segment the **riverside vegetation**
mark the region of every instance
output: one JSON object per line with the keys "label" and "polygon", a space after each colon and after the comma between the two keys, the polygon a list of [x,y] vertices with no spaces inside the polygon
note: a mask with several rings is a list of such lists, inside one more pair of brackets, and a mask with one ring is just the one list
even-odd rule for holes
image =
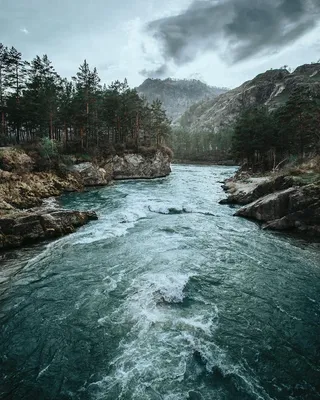
{"label": "riverside vegetation", "polygon": [[283,230],[296,230],[320,235],[320,211],[319,207],[320,187],[320,169],[319,165],[320,145],[320,62],[300,66],[292,73],[285,67],[264,72],[235,89],[226,92],[215,98],[206,99],[194,104],[180,117],[179,122],[174,125],[169,139],[170,145],[173,149],[177,160],[198,162],[223,163],[229,164],[231,160],[242,166],[234,178],[227,181],[224,187],[230,194],[222,203],[247,205],[235,214],[262,221],[264,228]]}
{"label": "riverside vegetation", "polygon": [[30,62],[23,60],[21,53],[13,47],[9,49],[0,43],[0,229],[0,249],[15,247],[38,240],[62,235],[71,232],[77,227],[98,216],[90,212],[82,213],[58,209],[51,204],[41,208],[43,198],[60,195],[64,191],[80,190],[87,186],[107,185],[112,179],[151,178],[166,176],[170,173],[171,150],[165,146],[165,140],[170,130],[170,123],[160,101],[156,100],[150,104],[140,97],[135,89],[130,89],[126,80],[122,82],[117,81],[108,86],[101,84],[96,68],[91,69],[86,61],[80,66],[78,71],[71,81],[61,78],[46,55],[41,57],[37,56]]}
{"label": "riverside vegetation", "polygon": [[[175,124],[171,125],[156,94],[152,98],[151,105],[124,81],[102,86],[96,69],[91,70],[85,60],[71,82],[58,76],[47,56],[37,57],[30,62],[23,61],[20,53],[14,48],[9,49],[0,45],[0,108],[1,116],[0,145],[4,146],[0,152],[0,189],[1,195],[0,210],[1,216],[15,215],[10,221],[2,222],[1,248],[11,247],[52,235],[59,235],[71,231],[80,224],[78,219],[62,228],[60,220],[52,225],[39,221],[39,209],[35,210],[35,231],[31,230],[28,217],[16,226],[17,218],[26,217],[16,210],[41,206],[42,198],[60,195],[63,191],[80,190],[86,186],[106,185],[113,179],[144,178],[162,177],[170,173],[171,150],[165,146],[166,141],[175,151],[177,159],[223,162],[232,158],[242,165],[240,172],[224,186],[230,196],[221,203],[237,203],[247,206],[236,214],[262,221],[265,227],[273,229],[292,229],[319,234],[319,168],[320,136],[318,127],[320,119],[320,64],[303,65],[290,74],[286,69],[270,70],[237,88],[192,106]],[[97,217],[90,212],[79,220],[84,221]],[[55,211],[47,208],[52,221]],[[257,179],[251,174],[260,174]]]}
{"label": "riverside vegetation", "polygon": [[[284,105],[272,111],[265,107],[251,107],[244,110],[235,124],[232,148],[234,156],[243,164],[241,171],[232,179],[228,181],[224,187],[230,194],[227,200],[221,203],[231,203],[246,205],[235,213],[236,215],[251,218],[263,222],[263,228],[278,230],[296,230],[320,236],[320,133],[319,129],[320,107],[320,97],[316,91],[296,89]],[[254,173],[259,174],[255,177],[251,177]]]}

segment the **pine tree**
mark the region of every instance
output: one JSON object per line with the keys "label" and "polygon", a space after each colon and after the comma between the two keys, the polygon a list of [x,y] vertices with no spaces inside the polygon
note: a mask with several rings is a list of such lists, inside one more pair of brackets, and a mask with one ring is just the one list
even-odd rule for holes
{"label": "pine tree", "polygon": [[[100,87],[100,80],[96,68],[91,70],[86,60],[80,66],[76,75],[70,82],[59,77],[47,55],[41,57],[37,56],[30,62],[23,61],[22,56],[15,48],[8,49],[0,45],[0,94],[1,130],[0,140],[1,144],[7,144],[10,138],[16,143],[31,141],[39,142],[58,146],[58,142],[63,143],[66,150],[74,152],[81,151],[95,152],[103,148],[113,152],[116,145],[118,152],[126,149],[137,150],[141,144],[156,145],[162,144],[170,129],[169,124],[160,102],[156,102],[151,106],[141,99],[136,91],[129,88],[127,80],[114,82],[109,86]],[[3,138],[6,131],[8,138]]]}
{"label": "pine tree", "polygon": [[1,42],[0,44],[0,115],[1,119],[0,126],[0,135],[2,140],[4,141],[6,132],[5,125],[6,101],[5,103],[6,91],[5,93],[6,87],[6,80],[5,75],[7,58],[8,50]]}
{"label": "pine tree", "polygon": [[97,115],[97,108],[95,102],[96,96],[100,89],[99,85],[100,81],[96,68],[91,73],[88,62],[84,59],[84,63],[80,65],[79,70],[74,78],[76,86],[76,94],[75,98],[77,106],[77,122],[82,148],[88,148],[90,139],[94,134],[94,121]]}
{"label": "pine tree", "polygon": [[165,112],[162,108],[162,104],[160,100],[158,99],[151,104],[152,124],[152,126],[156,140],[156,142],[157,146],[161,145],[168,136],[168,135],[170,131],[170,122],[167,118]]}
{"label": "pine tree", "polygon": [[26,69],[26,62],[22,60],[22,54],[13,47],[9,51],[6,56],[6,69],[5,82],[7,87],[11,90],[11,94],[8,95],[7,106],[9,122],[13,127],[15,131],[16,137],[16,143],[20,143],[20,133],[22,125],[23,119],[23,106],[21,100],[22,92],[25,87],[27,70]]}

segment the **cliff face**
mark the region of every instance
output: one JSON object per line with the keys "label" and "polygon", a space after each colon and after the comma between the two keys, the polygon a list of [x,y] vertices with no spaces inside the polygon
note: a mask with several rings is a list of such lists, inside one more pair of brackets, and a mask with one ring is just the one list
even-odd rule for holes
{"label": "cliff face", "polygon": [[170,160],[170,156],[158,150],[153,156],[146,157],[139,154],[128,154],[121,157],[116,156],[112,159],[113,169],[113,178],[117,180],[122,179],[149,179],[163,177],[167,176],[171,173]]}
{"label": "cliff face", "polygon": [[308,88],[317,93],[320,93],[320,63],[303,65],[299,67],[292,73],[284,69],[270,70],[257,76],[239,87],[208,101],[203,101],[194,105],[184,113],[180,120],[181,125],[190,128],[192,132],[200,132],[213,131],[217,132],[233,124],[241,111],[247,106],[266,105],[272,110],[283,104],[287,101],[291,93],[296,89]]}
{"label": "cliff face", "polygon": [[163,80],[159,79],[146,79],[137,89],[140,96],[144,96],[150,103],[158,98],[162,102],[163,106],[167,113],[167,116],[175,122],[189,107],[203,99],[209,100],[227,91],[227,89],[212,87],[198,80],[193,79],[189,80],[179,80],[167,79]]}
{"label": "cliff face", "polygon": [[138,153],[128,153],[121,155],[112,156],[100,161],[98,164],[88,163],[88,162],[72,166],[70,172],[77,173],[84,186],[102,186],[108,184],[111,180],[136,179],[151,179],[165,177],[171,173],[171,169],[170,165],[171,161],[171,154],[161,150],[156,150],[147,155],[145,155]]}

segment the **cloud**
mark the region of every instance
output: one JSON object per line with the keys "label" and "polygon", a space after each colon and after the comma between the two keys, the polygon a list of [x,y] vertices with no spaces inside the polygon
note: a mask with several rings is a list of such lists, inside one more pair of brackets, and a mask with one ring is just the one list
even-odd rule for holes
{"label": "cloud", "polygon": [[238,62],[252,57],[262,51],[271,53],[287,46],[315,27],[320,18],[320,7],[319,0],[194,0],[192,4],[180,14],[152,21],[146,27],[147,31],[159,43],[165,63],[172,61],[177,65],[183,65],[196,59],[198,55],[207,52],[217,52],[229,62]]}
{"label": "cloud", "polygon": [[25,28],[21,28],[20,31],[21,32],[27,35],[29,34],[29,31]]}
{"label": "cloud", "polygon": [[141,74],[141,75],[146,77],[153,78],[161,78],[168,75],[169,73],[169,67],[165,64],[164,64],[159,67],[155,69],[151,70],[144,69],[138,72]]}

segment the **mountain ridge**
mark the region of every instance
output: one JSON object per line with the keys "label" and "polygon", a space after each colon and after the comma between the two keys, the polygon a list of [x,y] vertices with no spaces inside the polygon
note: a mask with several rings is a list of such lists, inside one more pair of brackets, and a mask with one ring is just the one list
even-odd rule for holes
{"label": "mountain ridge", "polygon": [[145,97],[149,103],[158,99],[162,102],[164,108],[167,112],[168,117],[175,123],[189,107],[203,99],[209,100],[225,92],[229,89],[210,86],[198,79],[178,79],[168,78],[164,79],[152,78],[147,78],[141,85],[136,88],[139,95]]}
{"label": "mountain ridge", "polygon": [[251,106],[265,105],[270,109],[274,109],[285,103],[296,88],[301,90],[306,89],[320,93],[320,63],[301,65],[291,72],[284,68],[268,70],[245,82],[238,87],[220,95],[215,98],[201,101],[192,105],[180,118],[179,122],[182,127],[187,128],[192,132],[219,132],[231,126],[244,108]]}

